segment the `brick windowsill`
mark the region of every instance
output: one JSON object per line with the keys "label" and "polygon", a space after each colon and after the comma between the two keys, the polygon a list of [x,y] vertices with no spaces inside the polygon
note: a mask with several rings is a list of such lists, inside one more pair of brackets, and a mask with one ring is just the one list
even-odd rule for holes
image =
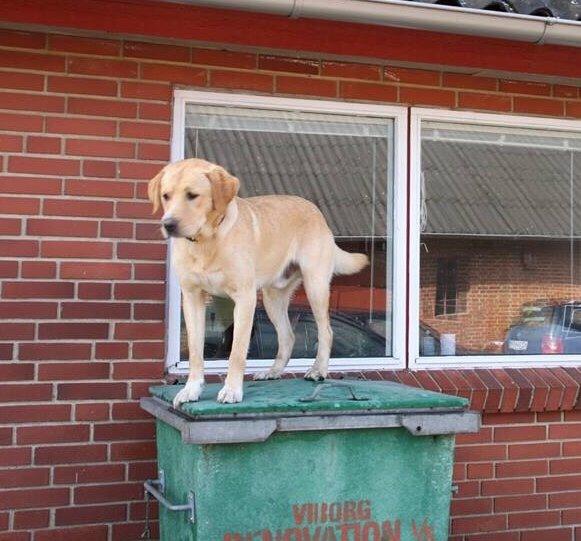
{"label": "brick windowsill", "polygon": [[[331,373],[330,378],[351,378],[386,381],[393,381],[407,385],[464,397],[470,400],[470,409],[487,413],[540,412],[581,410],[581,368],[572,367],[546,368],[533,368],[419,370],[421,371],[398,370]],[[207,376],[208,382],[221,380],[219,376]],[[168,383],[177,382],[176,376],[167,376]],[[288,374],[288,377],[299,377],[299,374]]]}

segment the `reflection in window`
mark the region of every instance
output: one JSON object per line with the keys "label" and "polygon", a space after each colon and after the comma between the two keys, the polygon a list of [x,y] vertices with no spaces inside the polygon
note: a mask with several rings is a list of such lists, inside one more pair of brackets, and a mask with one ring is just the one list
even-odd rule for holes
{"label": "reflection in window", "polygon": [[[199,157],[220,164],[241,180],[240,197],[274,194],[299,195],[315,203],[323,212],[339,246],[348,251],[367,253],[372,264],[359,274],[333,278],[330,302],[334,338],[331,356],[337,358],[382,357],[391,356],[392,210],[392,172],[393,122],[388,119],[230,108],[187,104],[186,114],[185,158]],[[207,310],[205,359],[227,359],[231,348],[233,334],[232,301],[215,297]],[[301,287],[296,293],[289,309],[289,317],[296,338],[292,358],[315,358],[317,346],[316,325],[304,292]],[[277,351],[276,333],[261,303],[259,295],[248,359],[274,359]],[[181,360],[188,357],[185,324],[181,322]]]}
{"label": "reflection in window", "polygon": [[420,355],[559,354],[581,353],[581,333],[576,323],[581,304],[579,240],[581,236],[581,135],[569,133],[431,122],[422,124],[422,158],[420,285]]}

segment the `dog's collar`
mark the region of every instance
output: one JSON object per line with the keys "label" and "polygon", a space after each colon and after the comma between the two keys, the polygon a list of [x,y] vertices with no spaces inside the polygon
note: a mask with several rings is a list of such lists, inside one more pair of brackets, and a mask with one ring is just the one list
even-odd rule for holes
{"label": "dog's collar", "polygon": [[[189,242],[194,243],[198,243],[200,239],[198,235],[197,235],[193,237],[185,237]],[[214,228],[216,228],[220,226],[224,220],[226,215],[222,215],[217,222],[213,224]]]}

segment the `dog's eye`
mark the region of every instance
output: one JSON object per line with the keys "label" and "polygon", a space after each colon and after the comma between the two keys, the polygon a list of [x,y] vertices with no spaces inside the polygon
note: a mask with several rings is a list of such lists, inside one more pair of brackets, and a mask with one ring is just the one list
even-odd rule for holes
{"label": "dog's eye", "polygon": [[162,196],[165,201],[169,200],[170,196],[168,195],[170,194],[164,193]]}
{"label": "dog's eye", "polygon": [[192,200],[198,197],[198,194],[194,194],[190,192],[188,192],[187,191],[186,196],[188,200]]}

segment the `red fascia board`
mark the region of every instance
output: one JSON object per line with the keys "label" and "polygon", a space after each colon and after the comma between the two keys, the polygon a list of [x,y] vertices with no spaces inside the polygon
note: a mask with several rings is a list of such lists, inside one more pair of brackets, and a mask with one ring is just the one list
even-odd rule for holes
{"label": "red fascia board", "polygon": [[378,26],[313,19],[291,19],[274,15],[199,7],[182,4],[135,0],[19,0],[0,2],[0,21],[7,23],[29,24],[130,35],[135,35],[264,48],[301,51],[307,54],[320,54],[375,58],[389,61],[428,64],[485,70],[507,71],[573,78],[581,78],[581,63],[573,60],[579,53],[579,48],[550,45],[541,45],[514,41]]}

